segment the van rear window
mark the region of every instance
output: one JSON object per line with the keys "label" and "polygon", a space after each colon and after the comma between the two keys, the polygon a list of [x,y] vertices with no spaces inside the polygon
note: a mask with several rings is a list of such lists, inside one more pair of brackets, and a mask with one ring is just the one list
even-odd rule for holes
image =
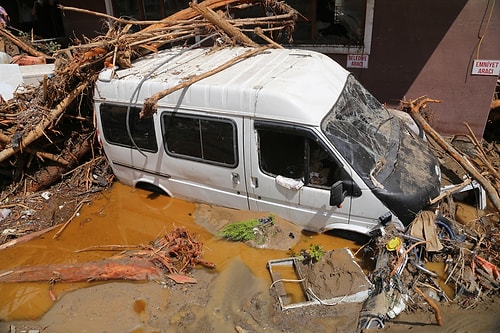
{"label": "van rear window", "polygon": [[172,156],[185,158],[230,167],[237,167],[236,128],[234,123],[226,119],[201,117],[165,113],[163,116],[163,122],[164,140],[167,153]]}
{"label": "van rear window", "polygon": [[[103,134],[106,141],[112,144],[133,148],[135,148],[128,134],[126,126],[126,122],[127,106],[108,104],[100,104],[100,115]],[[139,117],[140,108],[133,107],[130,109],[129,124],[131,133],[134,141],[137,146],[142,149],[151,152],[156,152],[158,150],[154,125],[154,121],[152,117],[141,119]]]}

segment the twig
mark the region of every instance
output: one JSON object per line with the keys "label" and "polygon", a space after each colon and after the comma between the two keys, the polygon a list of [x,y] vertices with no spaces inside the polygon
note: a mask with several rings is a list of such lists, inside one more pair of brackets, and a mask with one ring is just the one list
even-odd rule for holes
{"label": "twig", "polygon": [[140,245],[95,245],[97,246],[92,246],[74,251],[77,253],[91,251],[116,251],[126,249],[146,249],[147,247]]}
{"label": "twig", "polygon": [[430,200],[430,205],[433,205],[442,199],[450,194],[459,190],[470,184],[472,181],[472,179],[470,177],[463,182],[445,191],[444,191],[433,199]]}
{"label": "twig", "polygon": [[1,204],[0,209],[7,208],[9,208],[19,206],[26,209],[29,209],[29,207],[23,204],[17,203],[16,204],[12,204],[2,205]]}
{"label": "twig", "polygon": [[78,213],[79,211],[85,203],[89,202],[89,200],[83,200],[85,201],[80,202],[72,215],[64,224],[59,230],[58,232],[54,234],[53,239],[57,239],[60,235],[65,229],[73,219]]}
{"label": "twig", "polygon": [[434,309],[436,321],[437,321],[437,325],[442,326],[443,324],[440,312],[440,310],[436,303],[431,298],[426,295],[416,286],[414,288],[417,293],[424,298],[425,301]]}
{"label": "twig", "polygon": [[101,17],[112,20],[119,23],[124,24],[145,25],[158,24],[162,21],[156,20],[150,20],[142,21],[134,20],[130,20],[119,18],[99,12],[73,7],[68,6],[58,5],[58,9],[59,8],[63,11],[71,11],[75,12],[84,13],[90,15]]}
{"label": "twig", "polygon": [[264,34],[264,33],[261,27],[256,27],[254,31],[257,35],[263,39],[271,45],[276,48],[281,49],[284,47],[273,40]]}

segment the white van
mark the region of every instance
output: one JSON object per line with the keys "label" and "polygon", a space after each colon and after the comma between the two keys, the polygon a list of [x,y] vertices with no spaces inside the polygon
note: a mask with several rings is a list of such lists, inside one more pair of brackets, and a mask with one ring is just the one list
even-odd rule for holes
{"label": "white van", "polygon": [[[102,74],[96,84],[94,97],[99,135],[106,155],[116,176],[121,182],[133,186],[153,187],[173,197],[240,209],[272,212],[310,231],[321,232],[333,229],[341,229],[365,234],[391,221],[405,225],[439,193],[439,169],[437,161],[423,141],[361,86],[352,75],[327,56],[312,51],[285,49],[272,49],[240,62],[225,70],[169,95],[159,101],[158,110],[152,117],[142,119],[138,116],[145,98],[194,76],[204,73],[245,52],[245,48],[228,48],[213,50],[201,48],[187,51],[179,49],[167,50],[140,59],[130,68],[117,71],[113,77]],[[145,76],[159,66],[151,76]]]}

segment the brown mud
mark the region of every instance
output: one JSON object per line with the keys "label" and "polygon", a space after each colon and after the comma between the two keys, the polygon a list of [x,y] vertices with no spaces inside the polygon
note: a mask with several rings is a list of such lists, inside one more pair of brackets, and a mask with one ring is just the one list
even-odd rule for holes
{"label": "brown mud", "polygon": [[[145,332],[161,332],[174,331],[183,327],[188,331],[209,331],[209,327],[217,331],[233,330],[236,325],[257,331],[266,326],[270,329],[292,331],[297,324],[307,332],[308,325],[301,324],[304,315],[315,321],[322,318],[320,326],[339,321],[339,317],[329,318],[334,314],[343,312],[339,308],[298,310],[302,315],[294,316],[276,309],[276,300],[269,295],[270,277],[266,266],[267,260],[289,257],[291,248],[296,253],[312,244],[319,244],[327,251],[335,248],[348,247],[355,250],[360,246],[350,241],[328,235],[304,235],[293,225],[277,217],[277,224],[281,232],[271,238],[269,244],[263,244],[257,249],[244,244],[225,241],[213,236],[212,232],[221,226],[216,223],[226,223],[255,218],[267,217],[266,213],[247,212],[194,204],[127,187],[117,183],[110,192],[105,192],[90,205],[84,207],[77,218],[73,220],[56,241],[52,237],[57,228],[37,239],[0,251],[0,270],[16,266],[82,262],[112,256],[115,251],[91,251],[74,253],[80,249],[96,245],[127,245],[146,244],[163,231],[182,225],[187,227],[204,245],[204,258],[217,264],[215,271],[200,268],[193,271],[193,275],[198,281],[197,285],[187,286],[151,283],[138,284],[119,282],[104,284],[75,283],[50,285],[46,283],[0,284],[0,318],[5,321],[0,323],[0,332],[12,324],[16,326],[45,327],[51,332],[104,330],[108,332],[124,332],[139,329]],[[128,320],[113,320],[114,316],[139,309],[137,300],[143,300],[146,304],[140,315]],[[351,325],[356,325],[356,319],[344,318]],[[141,316],[146,322],[132,320]],[[52,301],[50,289],[57,301]],[[42,318],[37,321],[24,320]]]}
{"label": "brown mud", "polygon": [[[204,245],[204,258],[217,264],[215,271],[199,267],[191,275],[199,282],[194,285],[176,285],[172,282],[128,283],[124,282],[56,284],[40,283],[6,284],[0,285],[0,332],[7,332],[12,324],[20,330],[24,328],[38,329],[45,332],[234,332],[238,329],[242,332],[356,332],[360,304],[338,304],[334,306],[317,305],[282,311],[270,290],[271,279],[265,263],[269,260],[289,257],[291,251],[297,253],[313,244],[320,244],[325,251],[346,247],[356,251],[360,245],[331,235],[304,235],[293,225],[279,218],[277,224],[282,232],[260,248],[251,247],[246,244],[223,241],[212,234],[226,223],[264,217],[268,214],[197,205],[135,189],[116,183],[110,192],[104,192],[90,205],[86,205],[64,231],[58,240],[51,238],[58,228],[37,239],[0,251],[0,269],[21,265],[41,265],[51,263],[70,263],[101,259],[113,255],[117,251],[92,251],[75,253],[80,249],[96,245],[128,245],[147,244],[163,232],[178,226],[186,226]],[[434,316],[430,310],[404,313],[388,323],[380,332],[479,332],[500,332],[500,323],[498,319],[499,302],[490,301],[476,304],[473,308],[465,310],[453,305],[440,305],[444,323],[442,327],[436,326]],[[51,292],[57,299],[51,300]]]}

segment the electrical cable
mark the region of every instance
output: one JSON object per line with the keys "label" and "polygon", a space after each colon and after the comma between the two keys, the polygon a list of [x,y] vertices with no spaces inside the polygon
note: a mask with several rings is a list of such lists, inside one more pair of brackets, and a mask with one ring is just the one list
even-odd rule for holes
{"label": "electrical cable", "polygon": [[[491,19],[492,15],[495,5],[496,0],[493,0],[490,11],[490,13],[489,13],[486,25],[484,32],[481,36],[479,36],[480,39],[478,44],[477,51],[476,60],[479,59],[481,45],[487,32],[488,32],[489,26]],[[484,17],[483,18],[484,20]]]}

